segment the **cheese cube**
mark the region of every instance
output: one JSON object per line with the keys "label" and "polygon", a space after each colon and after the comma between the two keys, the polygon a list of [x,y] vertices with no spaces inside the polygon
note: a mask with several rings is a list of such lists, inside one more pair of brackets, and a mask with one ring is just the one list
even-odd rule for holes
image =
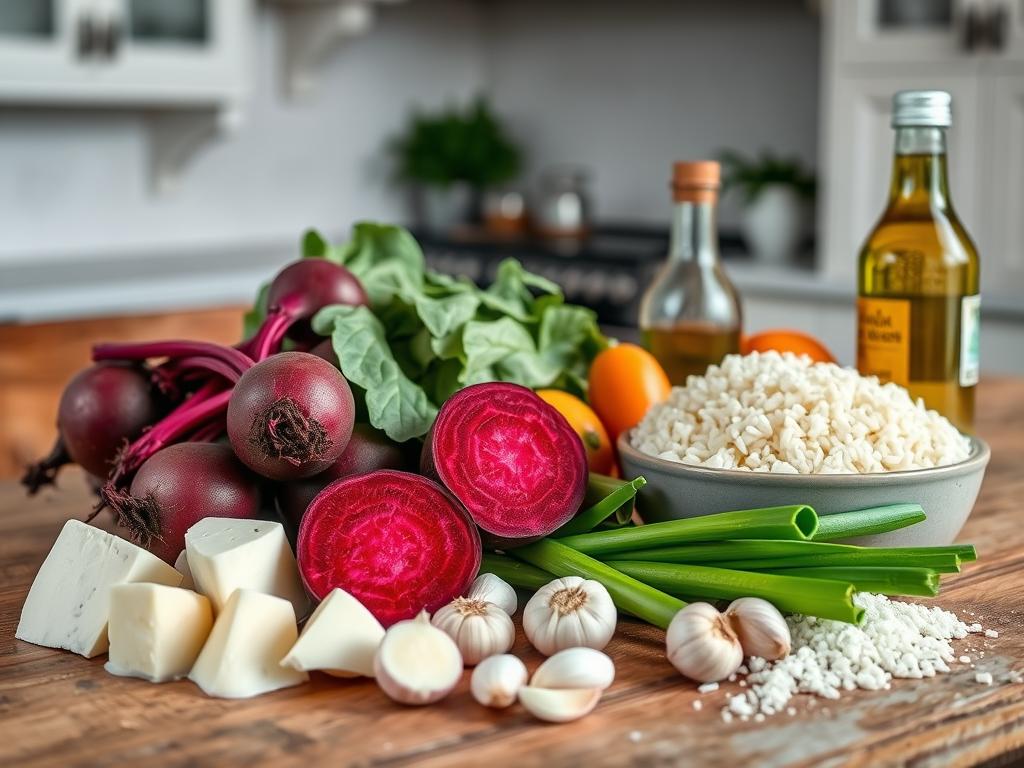
{"label": "cheese cube", "polygon": [[212,630],[188,677],[208,695],[226,698],[244,698],[299,684],[309,679],[306,673],[281,666],[280,661],[297,639],[296,619],[292,606],[287,600],[241,588],[233,593],[216,619]]}
{"label": "cheese cube", "polygon": [[187,559],[187,553],[184,548],[177,558],[174,564],[174,568],[182,574],[183,578],[181,586],[183,589],[195,590],[195,585]]}
{"label": "cheese cube", "polygon": [[211,607],[207,598],[190,590],[162,585],[141,583],[116,585],[110,589],[109,658],[104,668],[111,674],[140,677],[156,683],[187,676],[211,631],[213,620]]}
{"label": "cheese cube", "polygon": [[125,540],[77,520],[68,520],[35,577],[26,599],[15,636],[19,639],[42,646],[66,649],[90,658],[105,652],[108,646],[107,627],[109,612],[109,592],[112,585],[134,582],[151,582],[174,586],[181,584],[181,574],[156,556]]}
{"label": "cheese cube", "polygon": [[363,676],[374,677],[373,660],[385,632],[375,617],[355,597],[336,587],[317,608],[306,623],[298,640],[281,662],[285,666],[300,670],[321,670],[329,674],[341,677]]}
{"label": "cheese cube", "polygon": [[236,589],[248,589],[283,598],[291,602],[297,617],[302,618],[308,613],[309,601],[298,574],[296,562],[282,525],[276,522],[243,519],[205,518],[189,528],[185,535],[187,561],[197,589],[211,600],[215,612],[220,612]]}

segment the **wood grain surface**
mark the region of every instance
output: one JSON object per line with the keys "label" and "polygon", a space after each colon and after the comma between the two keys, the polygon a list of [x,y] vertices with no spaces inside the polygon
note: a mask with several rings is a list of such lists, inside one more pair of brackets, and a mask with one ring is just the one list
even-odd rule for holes
{"label": "wood grain surface", "polygon": [[[979,390],[979,433],[992,444],[993,456],[979,502],[960,539],[977,544],[981,559],[948,581],[937,604],[1000,632],[996,640],[973,635],[957,647],[974,646],[975,667],[957,663],[953,673],[932,679],[895,681],[890,691],[849,693],[835,703],[803,696],[794,699],[798,714],[726,725],[718,714],[733,683],[703,697],[665,662],[662,633],[640,624],[623,622],[608,651],[617,664],[617,679],[592,715],[571,725],[541,725],[518,707],[496,712],[475,705],[468,692],[468,674],[453,695],[435,706],[414,709],[393,704],[369,681],[344,681],[316,675],[310,684],[243,701],[210,699],[187,681],[159,685],[106,675],[102,658],[91,660],[14,640],[14,633],[27,587],[65,518],[86,513],[89,503],[81,476],[64,476],[60,489],[28,501],[13,484],[0,485],[0,766],[155,765],[159,766],[256,765],[592,766],[599,765],[801,766],[956,765],[1016,765],[1024,761],[1024,684],[1009,682],[1010,671],[1024,671],[1024,470],[1024,380],[984,381]],[[539,662],[519,632],[516,650],[533,670]],[[976,672],[989,671],[996,681],[991,687],[974,682]]]}

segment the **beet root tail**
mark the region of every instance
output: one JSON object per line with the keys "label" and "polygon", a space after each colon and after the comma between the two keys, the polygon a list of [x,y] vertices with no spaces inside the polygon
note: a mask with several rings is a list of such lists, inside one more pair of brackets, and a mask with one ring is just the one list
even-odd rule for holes
{"label": "beet root tail", "polygon": [[282,459],[296,466],[323,459],[331,447],[332,442],[324,426],[317,420],[306,415],[294,399],[286,397],[274,402],[254,419],[249,434],[250,443],[265,456]]}
{"label": "beet root tail", "polygon": [[26,489],[29,496],[35,495],[43,487],[55,484],[56,474],[62,466],[71,463],[71,459],[67,452],[66,448],[62,439],[58,437],[51,451],[46,457],[35,463],[28,466],[20,481]]}
{"label": "beet root tail", "polygon": [[152,494],[142,497],[132,496],[129,491],[119,488],[115,484],[108,482],[100,492],[100,502],[94,511],[93,516],[106,507],[110,507],[119,526],[127,529],[133,541],[148,550],[154,539],[162,540],[160,525],[160,508]]}

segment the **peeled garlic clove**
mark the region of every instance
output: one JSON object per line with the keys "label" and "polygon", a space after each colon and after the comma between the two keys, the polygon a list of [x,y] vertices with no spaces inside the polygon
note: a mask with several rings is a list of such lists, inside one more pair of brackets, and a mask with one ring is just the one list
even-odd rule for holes
{"label": "peeled garlic clove", "polygon": [[475,668],[471,676],[470,685],[471,693],[476,701],[485,706],[499,708],[507,707],[514,703],[521,688],[526,685],[528,673],[526,667],[520,659],[510,654],[502,654],[487,657]]}
{"label": "peeled garlic clove", "polygon": [[738,638],[744,652],[748,656],[754,656],[773,661],[786,657],[791,649],[791,634],[790,629],[784,617],[773,604],[763,599],[751,597],[744,597],[733,601],[726,610],[725,614]]}
{"label": "peeled garlic clove", "polygon": [[737,637],[726,618],[710,604],[697,602],[689,604],[677,613],[670,624],[666,634],[666,649],[668,658],[675,668],[685,676],[702,683],[719,681],[727,677],[738,669],[743,659],[743,650]]}
{"label": "peeled garlic clove", "polygon": [[450,693],[460,679],[463,667],[461,655],[455,643],[446,633],[431,625],[427,612],[423,611],[415,619],[398,622],[387,629],[374,660],[374,672],[378,685],[392,699],[403,704],[422,705],[438,701]]}
{"label": "peeled garlic clove", "polygon": [[529,686],[519,689],[519,701],[526,710],[539,719],[555,723],[564,723],[578,719],[590,713],[600,700],[602,692],[600,689],[550,689]]}
{"label": "peeled garlic clove", "polygon": [[593,689],[604,690],[612,684],[615,676],[615,666],[611,659],[601,651],[585,647],[577,647],[563,650],[556,653],[543,662],[533,675],[531,686],[548,689]]}
{"label": "peeled garlic clove", "polygon": [[518,607],[518,599],[515,589],[499,577],[490,573],[482,573],[475,579],[466,595],[467,598],[475,599],[495,604],[510,616],[514,615]]}
{"label": "peeled garlic clove", "polygon": [[466,665],[473,666],[489,656],[504,653],[512,647],[515,637],[515,628],[510,616],[495,604],[475,599],[460,597],[438,610],[434,615],[431,623],[449,635],[456,643]]}
{"label": "peeled garlic clove", "polygon": [[617,610],[606,588],[597,581],[570,576],[554,580],[536,592],[524,608],[523,619],[524,632],[537,650],[549,656],[563,649],[582,646],[600,650],[607,645],[616,630]]}

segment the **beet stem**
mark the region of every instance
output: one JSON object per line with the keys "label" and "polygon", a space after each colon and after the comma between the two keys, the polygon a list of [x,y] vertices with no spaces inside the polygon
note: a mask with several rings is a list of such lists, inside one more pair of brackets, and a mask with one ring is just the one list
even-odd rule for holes
{"label": "beet stem", "polygon": [[217,359],[241,374],[253,365],[253,360],[243,352],[234,348],[212,343],[183,340],[120,344],[116,343],[97,344],[93,348],[93,360],[143,360],[151,358],[167,357],[173,359],[194,356],[203,356]]}
{"label": "beet stem", "polygon": [[280,307],[274,307],[268,313],[263,323],[254,335],[240,346],[241,350],[250,355],[257,362],[261,361],[279,351],[288,330],[295,320],[293,315],[285,311]]}
{"label": "beet stem", "polygon": [[21,481],[30,496],[35,495],[42,487],[55,484],[56,475],[59,468],[72,462],[62,439],[59,435],[50,452],[46,457],[27,467]]}
{"label": "beet stem", "polygon": [[307,416],[293,398],[286,397],[276,401],[254,419],[249,434],[249,440],[264,456],[283,459],[296,466],[321,459],[333,444],[321,422]]}

